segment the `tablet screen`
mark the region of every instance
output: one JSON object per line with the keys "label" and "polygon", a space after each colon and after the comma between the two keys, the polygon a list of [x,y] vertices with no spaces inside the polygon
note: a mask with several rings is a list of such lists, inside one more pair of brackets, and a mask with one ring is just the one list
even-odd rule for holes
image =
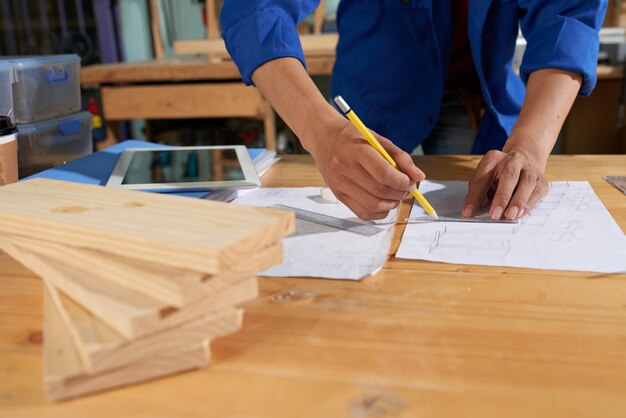
{"label": "tablet screen", "polygon": [[147,149],[140,152],[134,152],[127,170],[122,181],[124,185],[156,183],[214,182],[219,181],[227,181],[246,180],[235,149],[185,149],[165,150],[161,149],[152,151]]}

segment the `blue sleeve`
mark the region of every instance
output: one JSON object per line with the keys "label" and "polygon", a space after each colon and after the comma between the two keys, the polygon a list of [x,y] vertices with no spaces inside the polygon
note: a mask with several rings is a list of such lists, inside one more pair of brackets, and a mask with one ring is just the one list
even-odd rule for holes
{"label": "blue sleeve", "polygon": [[276,58],[287,57],[293,57],[298,59],[305,65],[305,61],[297,30],[297,24],[311,14],[318,4],[320,0],[225,0],[220,15],[220,22],[226,47],[242,76],[244,82],[248,85],[252,85],[251,75],[261,65]]}
{"label": "blue sleeve", "polygon": [[520,70],[521,79],[526,83],[530,74],[534,71],[547,68],[555,68],[580,73],[584,79],[579,94],[588,96],[595,86],[597,79],[597,63],[599,48],[599,31],[602,24],[607,7],[607,0],[519,0],[519,4],[522,11],[521,24],[521,30],[528,43]]}

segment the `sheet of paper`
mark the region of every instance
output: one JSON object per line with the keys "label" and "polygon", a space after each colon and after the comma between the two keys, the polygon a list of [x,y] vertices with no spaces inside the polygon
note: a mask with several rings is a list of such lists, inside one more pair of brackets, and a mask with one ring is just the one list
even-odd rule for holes
{"label": "sheet of paper", "polygon": [[[382,232],[370,237],[356,234],[305,221],[296,220],[296,231],[293,235],[282,240],[284,247],[284,263],[259,274],[263,276],[288,277],[316,277],[358,280],[378,272],[386,261],[392,237],[397,211],[393,211],[387,219],[371,224],[381,228]],[[239,197],[232,202],[236,204],[267,207],[279,204],[353,221],[361,222],[345,205],[325,202],[320,196],[320,188],[263,188],[245,191],[240,191]]]}
{"label": "sheet of paper", "polygon": [[[396,257],[451,263],[610,273],[626,272],[626,237],[587,182],[553,182],[549,193],[530,214],[515,224],[503,224],[444,222],[421,223],[409,221],[401,241]],[[419,188],[439,214],[445,216],[460,217],[459,212],[467,190],[467,182],[423,181]],[[418,205],[414,204],[409,219],[422,219],[426,212]]]}

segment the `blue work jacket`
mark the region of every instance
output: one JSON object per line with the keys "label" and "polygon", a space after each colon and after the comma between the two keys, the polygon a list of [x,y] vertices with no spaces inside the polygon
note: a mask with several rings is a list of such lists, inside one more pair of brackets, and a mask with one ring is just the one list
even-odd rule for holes
{"label": "blue work jacket", "polygon": [[[342,0],[337,11],[339,39],[331,86],[331,95],[341,94],[369,128],[389,138],[400,147],[409,152],[429,136],[437,120],[453,48],[452,7],[450,0]],[[474,63],[486,105],[472,152],[483,153],[492,149],[501,149],[518,118],[525,95],[525,84],[531,72],[544,68],[557,68],[581,73],[583,80],[580,95],[589,95],[595,85],[599,39],[598,34],[607,6],[607,0],[469,0],[468,34]],[[245,82],[252,85],[251,74],[263,63],[281,57],[295,57],[306,65],[295,26],[313,11],[318,4],[317,0],[225,0],[220,17],[225,43]],[[519,27],[528,42],[518,77],[511,66]]]}

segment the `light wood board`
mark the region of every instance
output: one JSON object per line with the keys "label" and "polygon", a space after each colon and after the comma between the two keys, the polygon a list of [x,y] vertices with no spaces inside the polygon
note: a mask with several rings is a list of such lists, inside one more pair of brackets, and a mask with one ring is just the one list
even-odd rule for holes
{"label": "light wood board", "polygon": [[44,287],[44,384],[49,398],[53,400],[62,400],[87,394],[128,385],[185,371],[206,366],[210,355],[208,342],[202,344],[147,358],[143,361],[121,368],[102,373],[90,374],[86,372],[79,356],[72,342],[72,337],[65,325],[56,308],[49,291]]}
{"label": "light wood board", "polygon": [[201,300],[182,309],[178,309],[157,301],[133,290],[118,286],[102,280],[96,280],[82,272],[57,262],[16,247],[9,243],[0,240],[0,248],[53,286],[61,290],[110,327],[127,339],[143,337],[174,327],[206,315],[238,305],[257,297],[258,293],[258,283],[255,277],[247,278],[238,282],[225,284],[212,281],[205,282],[202,287],[215,287]]}
{"label": "light wood board", "polygon": [[84,368],[89,374],[115,369],[139,362],[143,359],[184,348],[201,344],[205,341],[210,341],[234,333],[240,329],[243,319],[243,309],[230,308],[213,313],[185,324],[145,338],[131,340],[127,339],[96,318],[92,314],[49,284],[46,288],[57,311],[70,335],[80,357]]}
{"label": "light wood board", "polygon": [[[199,56],[193,57],[185,57],[167,58],[146,61],[91,65],[81,68],[81,85],[86,86],[92,86],[101,84],[126,83],[169,82],[177,81],[230,80],[240,82],[241,76],[236,66],[232,61],[214,62],[207,58]],[[307,57],[307,70],[310,75],[331,75],[335,57],[327,57],[315,58]],[[104,107],[106,115],[109,109]]]}
{"label": "light wood board", "polygon": [[103,107],[107,109],[107,121],[114,121],[128,120],[133,118],[152,119],[176,119],[236,117],[262,119],[266,112],[264,105],[265,101],[259,91],[255,88],[251,88],[241,83],[225,82],[227,83],[210,83],[179,85],[134,85],[130,86],[102,87],[101,91]]}
{"label": "light wood board", "polygon": [[[0,238],[0,240],[24,250],[75,269],[94,279],[98,278],[145,295],[171,306],[182,308],[207,297],[231,284],[237,283],[282,262],[282,244],[276,244],[252,254],[244,259],[231,270],[212,275],[173,268],[143,261],[92,250],[87,250],[15,236],[8,235]],[[8,247],[7,252],[16,252]]]}
{"label": "light wood board", "polygon": [[130,191],[44,179],[33,179],[0,188],[0,232],[7,233],[78,247],[104,251],[149,262],[157,262],[167,266],[213,274],[232,269],[242,260],[259,250],[268,247],[294,231],[294,213],[262,208],[235,206],[222,203],[149,193]]}
{"label": "light wood board", "polygon": [[[174,41],[174,51],[180,55],[205,54],[213,58],[230,59],[230,56],[222,39],[198,39],[194,40],[182,40]],[[313,57],[334,57],[336,53],[336,48],[338,41],[338,34],[319,34],[301,35],[300,38],[302,48],[304,55],[307,59]]]}

